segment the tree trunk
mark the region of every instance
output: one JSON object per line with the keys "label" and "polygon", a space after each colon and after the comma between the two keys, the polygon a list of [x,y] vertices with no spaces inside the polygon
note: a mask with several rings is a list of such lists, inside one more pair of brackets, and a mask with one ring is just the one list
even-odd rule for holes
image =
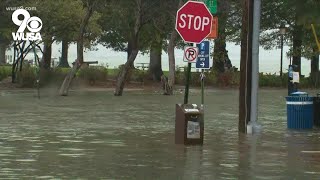
{"label": "tree trunk", "polygon": [[312,75],[314,73],[318,73],[319,71],[319,56],[317,47],[314,47],[313,50],[313,56],[311,62],[311,71]]}
{"label": "tree trunk", "polygon": [[[132,53],[133,47],[131,46],[133,46],[131,41],[128,41],[127,50],[127,62],[129,60],[130,56]],[[132,63],[131,66],[132,70],[134,67],[134,63]]]}
{"label": "tree trunk", "polygon": [[6,49],[6,44],[4,43],[0,43],[0,65],[6,64],[6,59],[5,57],[6,53],[5,55]]}
{"label": "tree trunk", "polygon": [[293,59],[292,64],[298,66],[295,68],[298,72],[299,71],[300,76],[301,74],[301,50],[302,44],[301,35],[302,31],[301,26],[295,26],[293,34]]}
{"label": "tree trunk", "polygon": [[169,85],[168,82],[168,78],[164,75],[161,76],[161,80],[163,91],[163,95],[172,95],[172,91],[173,91]]}
{"label": "tree trunk", "polygon": [[296,20],[293,32],[293,59],[292,64],[297,66],[294,69],[298,70],[300,75],[301,75],[301,58],[302,40],[302,34],[303,36],[302,28],[304,28],[300,25],[297,25],[298,14],[297,16],[296,14]]}
{"label": "tree trunk", "polygon": [[52,42],[47,42],[49,43],[44,43],[43,53],[42,62],[42,68],[47,69],[47,70],[50,69],[51,65],[52,48]]}
{"label": "tree trunk", "polygon": [[61,55],[62,53],[61,58],[59,63],[59,67],[69,68],[70,67],[68,61],[68,48],[69,42],[66,40],[62,40],[62,50]]}
{"label": "tree trunk", "polygon": [[133,63],[137,56],[138,52],[138,50],[137,49],[133,49],[131,55],[129,57],[128,61],[127,61],[119,74],[116,85],[116,87],[114,95],[117,96],[122,96],[125,83],[126,80],[129,72]]}
{"label": "tree trunk", "polygon": [[114,95],[117,96],[122,96],[125,83],[128,76],[128,74],[131,68],[132,67],[137,56],[139,51],[139,45],[138,47],[139,41],[139,37],[142,24],[141,25],[142,16],[141,12],[142,6],[141,0],[136,0],[137,7],[135,12],[134,14],[136,15],[135,20],[135,24],[132,30],[131,39],[129,42],[132,42],[131,47],[132,50],[131,53],[124,66],[121,70],[118,77],[117,81]]}
{"label": "tree trunk", "polygon": [[77,61],[78,59],[81,64],[84,62],[83,53],[83,48],[84,50],[83,43],[83,37],[80,41],[80,38],[77,42]]}
{"label": "tree trunk", "polygon": [[69,91],[69,89],[71,85],[72,81],[80,67],[81,67],[81,63],[77,60],[76,62],[75,60],[73,67],[69,73],[68,73],[63,82],[60,88],[59,93],[62,96],[67,96]]}
{"label": "tree trunk", "polygon": [[225,38],[220,32],[222,31],[219,31],[219,38],[215,40],[214,48],[213,63],[213,68],[218,74],[223,73],[225,69],[224,68],[224,60],[225,62],[227,52],[226,51],[226,45]]}
{"label": "tree trunk", "polygon": [[88,0],[89,4],[90,4],[87,8],[86,13],[81,23],[80,28],[79,34],[77,42],[77,59],[74,64],[72,69],[71,70],[65,78],[63,83],[60,89],[59,93],[63,96],[67,96],[68,95],[68,91],[72,82],[72,81],[76,74],[79,69],[83,63],[84,62],[83,53],[83,48],[84,34],[90,18],[92,15],[94,6],[97,1],[94,1],[92,5]]}
{"label": "tree trunk", "polygon": [[127,47],[127,61],[128,61],[130,56],[132,52],[132,44],[129,40]]}
{"label": "tree trunk", "polygon": [[166,93],[172,96],[175,83],[175,72],[176,74],[175,67],[175,48],[176,40],[178,36],[178,34],[176,30],[173,30],[171,34],[168,47],[168,51],[169,67],[169,71],[168,84],[170,92],[168,92]]}
{"label": "tree trunk", "polygon": [[92,4],[88,7],[87,8],[86,13],[81,23],[80,28],[79,36],[77,42],[77,60],[79,60],[80,64],[82,64],[84,60],[83,57],[83,48],[84,50],[83,44],[84,38],[84,34],[86,30],[86,28],[93,13],[93,4]]}
{"label": "tree trunk", "polygon": [[161,59],[162,49],[162,40],[158,41],[160,42],[153,42],[151,46],[150,53],[150,54],[149,73],[151,74],[154,81],[160,81],[163,74],[162,67]]}
{"label": "tree trunk", "polygon": [[[173,93],[175,82],[176,69],[175,64],[175,50],[176,40],[178,36],[178,34],[177,32],[174,28],[173,31],[171,33],[169,42],[168,47],[168,51],[169,69],[168,85],[168,88],[169,92],[165,92],[165,94],[172,95]],[[179,0],[179,3],[177,9],[178,9],[183,6],[183,1],[181,0]],[[173,17],[174,20],[176,18],[174,14]]]}
{"label": "tree trunk", "polygon": [[311,60],[311,78],[313,83],[314,83],[316,89],[318,87],[319,81],[319,56],[318,49],[319,48],[315,47],[313,49],[313,56]]}

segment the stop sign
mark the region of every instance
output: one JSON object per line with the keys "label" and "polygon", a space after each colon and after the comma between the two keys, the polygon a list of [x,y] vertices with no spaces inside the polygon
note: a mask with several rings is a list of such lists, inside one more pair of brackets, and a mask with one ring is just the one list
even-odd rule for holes
{"label": "stop sign", "polygon": [[209,35],[211,31],[212,21],[212,15],[206,6],[203,2],[202,2],[189,1],[185,4],[177,11],[175,28],[185,42],[192,43],[198,43],[198,44]]}

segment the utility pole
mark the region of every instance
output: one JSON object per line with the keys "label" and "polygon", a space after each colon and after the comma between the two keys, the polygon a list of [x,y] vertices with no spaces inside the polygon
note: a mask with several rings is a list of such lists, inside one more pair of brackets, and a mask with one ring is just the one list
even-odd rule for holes
{"label": "utility pole", "polygon": [[282,77],[283,73],[283,36],[281,33],[281,55],[280,70],[280,77]]}
{"label": "utility pole", "polygon": [[243,7],[242,5],[243,10],[242,21],[241,44],[241,51],[240,74],[240,82],[239,105],[239,132],[246,133],[246,128],[247,124],[250,120],[251,108],[251,98],[252,78],[251,80],[252,74],[252,46],[253,24],[253,0],[243,0]]}
{"label": "utility pole", "polygon": [[250,119],[252,127],[252,132],[259,129],[257,129],[257,128],[258,112],[258,99],[259,79],[259,43],[260,27],[261,7],[261,0],[254,0],[253,9],[254,9],[253,14],[253,23],[252,44],[252,77],[251,75],[252,80],[251,109],[251,115]]}

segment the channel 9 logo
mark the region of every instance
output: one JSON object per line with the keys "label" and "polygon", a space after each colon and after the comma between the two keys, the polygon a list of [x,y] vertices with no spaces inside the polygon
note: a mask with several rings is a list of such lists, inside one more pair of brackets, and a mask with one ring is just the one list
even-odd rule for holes
{"label": "channel 9 logo", "polygon": [[[12,36],[15,41],[22,40],[29,40],[31,41],[42,40],[41,34],[39,33],[42,27],[42,20],[38,17],[35,16],[31,17],[28,11],[23,9],[18,9],[14,11],[12,15],[12,19],[13,23],[19,26],[17,32],[13,32],[12,35]],[[26,28],[30,31],[25,33],[23,32],[27,29]],[[23,16],[23,20],[18,18],[22,16]]]}

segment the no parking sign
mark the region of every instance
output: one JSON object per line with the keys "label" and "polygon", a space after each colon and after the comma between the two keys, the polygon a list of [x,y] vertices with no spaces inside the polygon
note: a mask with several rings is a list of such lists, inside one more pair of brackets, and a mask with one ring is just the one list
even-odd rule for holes
{"label": "no parking sign", "polygon": [[184,56],[183,61],[186,62],[192,63],[196,63],[196,61],[198,57],[199,51],[198,47],[186,46],[184,49]]}

